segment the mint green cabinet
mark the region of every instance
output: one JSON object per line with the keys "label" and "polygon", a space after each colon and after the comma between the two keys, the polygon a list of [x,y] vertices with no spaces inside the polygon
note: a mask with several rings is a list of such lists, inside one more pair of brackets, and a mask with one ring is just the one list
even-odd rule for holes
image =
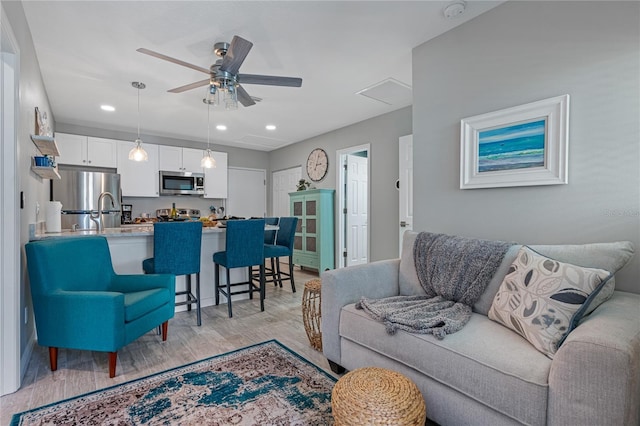
{"label": "mint green cabinet", "polygon": [[293,264],[314,269],[320,272],[329,269],[334,269],[334,190],[324,189],[315,189],[289,193],[290,197],[290,211],[292,216],[299,217],[294,241]]}

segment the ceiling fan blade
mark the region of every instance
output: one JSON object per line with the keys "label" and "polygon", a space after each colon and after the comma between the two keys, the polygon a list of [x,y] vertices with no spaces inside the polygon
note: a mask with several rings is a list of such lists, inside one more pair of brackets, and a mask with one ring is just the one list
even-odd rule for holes
{"label": "ceiling fan blade", "polygon": [[237,74],[240,67],[254,44],[238,36],[234,36],[220,66],[220,70],[233,74]]}
{"label": "ceiling fan blade", "polygon": [[206,80],[199,81],[172,89],[168,90],[168,92],[173,93],[181,93],[189,90],[207,85],[210,83],[210,79],[206,79]]}
{"label": "ceiling fan blade", "polygon": [[243,106],[248,107],[256,104],[256,103],[242,86],[238,85],[239,86],[236,86],[237,97]]}
{"label": "ceiling fan blade", "polygon": [[302,83],[302,79],[300,78],[287,77],[273,76],[262,75],[246,74],[239,74],[238,77],[238,81],[244,84],[254,84],[269,85],[280,86],[297,87],[301,87]]}
{"label": "ceiling fan blade", "polygon": [[141,53],[145,54],[167,61],[183,66],[208,74],[211,73],[209,69],[205,68],[195,65],[176,59],[154,51],[144,48],[140,48],[136,50]]}

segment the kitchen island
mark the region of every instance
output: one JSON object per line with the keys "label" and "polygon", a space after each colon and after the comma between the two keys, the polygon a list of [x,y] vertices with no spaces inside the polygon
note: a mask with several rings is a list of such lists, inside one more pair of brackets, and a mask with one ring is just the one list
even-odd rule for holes
{"label": "kitchen island", "polygon": [[[77,231],[64,230],[56,233],[36,233],[30,240],[37,240],[53,238],[67,238],[99,235],[106,237],[110,250],[114,269],[117,274],[142,274],[142,260],[153,257],[153,224],[140,224],[138,225],[128,225],[117,228],[107,228],[102,232],[81,230]],[[201,293],[201,307],[209,306],[214,304],[214,266],[212,258],[213,253],[225,250],[226,229],[217,227],[203,227],[201,258],[200,285]],[[248,275],[246,268],[231,269],[231,282],[247,281]],[[176,281],[176,291],[185,290],[186,280],[185,276],[177,276]],[[233,295],[232,300],[247,299],[249,294]],[[220,276],[220,285],[226,285],[226,277],[222,270]],[[186,311],[186,305],[176,306],[176,311]],[[226,298],[221,294],[220,304],[226,304]],[[192,289],[195,294],[195,276],[192,280]],[[176,246],[176,251],[182,248]],[[180,295],[178,301],[182,300]]]}

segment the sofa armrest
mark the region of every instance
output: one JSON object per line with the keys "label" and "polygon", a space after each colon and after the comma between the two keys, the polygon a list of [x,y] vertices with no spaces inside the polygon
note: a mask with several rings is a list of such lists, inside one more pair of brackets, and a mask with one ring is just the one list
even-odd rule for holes
{"label": "sofa armrest", "polygon": [[601,305],[582,322],[576,329],[571,332],[554,357],[549,376],[549,394],[548,425],[587,424],[628,425],[639,423],[640,392],[640,295],[631,293],[615,292],[612,298]]}
{"label": "sofa armrest", "polygon": [[322,331],[322,345],[325,356],[339,365],[341,360],[339,328],[340,320],[340,312],[343,306],[359,301],[361,297],[374,298],[381,298],[399,295],[398,278],[400,259],[392,259],[322,272],[321,303],[322,321],[321,325]]}

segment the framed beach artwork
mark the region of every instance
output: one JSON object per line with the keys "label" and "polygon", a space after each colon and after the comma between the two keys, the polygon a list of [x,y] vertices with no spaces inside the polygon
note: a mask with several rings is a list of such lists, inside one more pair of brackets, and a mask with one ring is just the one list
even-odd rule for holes
{"label": "framed beach artwork", "polygon": [[460,189],[563,184],[568,184],[568,135],[569,95],[560,96],[462,119],[461,130]]}

